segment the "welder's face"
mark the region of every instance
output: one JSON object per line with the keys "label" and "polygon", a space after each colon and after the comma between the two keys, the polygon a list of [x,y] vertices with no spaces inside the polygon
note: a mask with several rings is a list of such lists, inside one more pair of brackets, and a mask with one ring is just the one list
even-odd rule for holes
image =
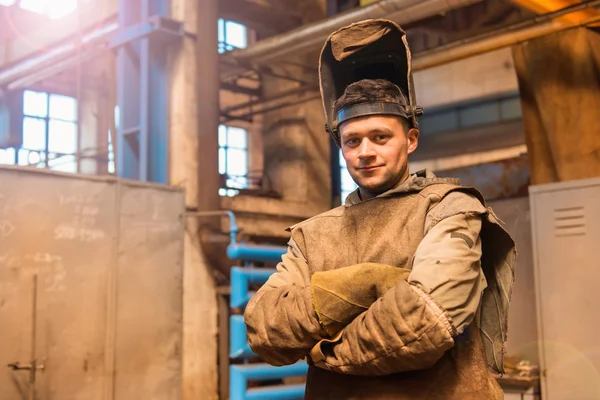
{"label": "welder's face", "polygon": [[342,153],[347,165],[349,173],[360,189],[361,197],[366,198],[375,196],[398,186],[405,181],[408,176],[408,155],[414,152],[418,145],[419,130],[415,129],[409,129],[408,121],[396,116],[380,115],[355,118],[343,123],[340,128],[341,144]]}

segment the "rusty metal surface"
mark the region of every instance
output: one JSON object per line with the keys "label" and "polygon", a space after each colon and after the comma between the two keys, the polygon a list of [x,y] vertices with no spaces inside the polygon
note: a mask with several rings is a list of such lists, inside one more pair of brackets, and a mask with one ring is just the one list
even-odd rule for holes
{"label": "rusty metal surface", "polygon": [[443,177],[452,177],[459,178],[463,186],[475,186],[484,196],[488,200],[508,198],[527,195],[530,178],[529,169],[529,164],[527,156],[523,156],[515,158],[467,167],[440,171],[436,171],[436,175]]}
{"label": "rusty metal surface", "polygon": [[[33,353],[45,369],[36,374],[36,400],[72,399],[77,400],[151,398],[180,399],[180,363],[183,236],[183,193],[153,185],[13,168],[0,167],[0,400],[21,400],[29,389],[29,377],[26,371],[13,371],[5,366],[10,363],[28,364]],[[32,314],[36,315],[35,353],[30,343],[33,325]],[[37,274],[37,307],[33,314],[33,283]]]}

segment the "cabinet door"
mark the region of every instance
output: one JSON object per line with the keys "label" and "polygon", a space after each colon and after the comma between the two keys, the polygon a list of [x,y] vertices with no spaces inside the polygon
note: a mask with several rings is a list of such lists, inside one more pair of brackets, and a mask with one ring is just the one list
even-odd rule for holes
{"label": "cabinet door", "polygon": [[[34,398],[38,400],[105,400],[109,382],[105,365],[110,353],[105,351],[110,336],[107,328],[108,268],[114,261],[115,238],[113,234],[116,221],[114,184],[48,174],[38,174],[2,170],[1,174],[0,203],[0,400],[20,400]],[[36,370],[35,380],[31,380],[30,371],[10,368],[6,365],[17,363],[20,368],[32,363],[32,357],[45,368]]]}
{"label": "cabinet door", "polygon": [[531,197],[536,263],[536,282],[540,347],[542,370],[542,395],[545,400],[560,400],[564,399],[579,400],[600,399],[600,312],[600,258],[597,253],[600,248],[600,184],[567,183],[563,189],[558,185],[547,185],[551,189],[533,188]]}

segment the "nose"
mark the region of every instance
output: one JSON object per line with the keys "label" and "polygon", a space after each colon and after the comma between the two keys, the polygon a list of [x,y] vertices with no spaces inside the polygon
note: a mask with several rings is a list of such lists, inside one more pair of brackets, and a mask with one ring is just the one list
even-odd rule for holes
{"label": "nose", "polygon": [[361,142],[359,147],[358,150],[358,158],[362,160],[371,158],[376,156],[374,149],[374,147],[371,142],[368,138],[364,138]]}

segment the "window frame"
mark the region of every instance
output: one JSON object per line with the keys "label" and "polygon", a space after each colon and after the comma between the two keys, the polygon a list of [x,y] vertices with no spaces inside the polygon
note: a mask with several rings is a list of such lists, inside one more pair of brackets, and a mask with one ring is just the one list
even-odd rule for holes
{"label": "window frame", "polygon": [[[240,190],[248,189],[250,187],[249,176],[251,163],[250,158],[250,130],[249,128],[237,125],[219,124],[219,136],[221,135],[220,128],[225,127],[225,145],[221,144],[220,136],[218,139],[218,152],[219,174],[221,178],[222,185],[219,189],[219,195],[223,197],[226,196],[231,197],[239,194]],[[246,171],[245,175],[232,175],[228,169],[228,164],[229,150],[241,150],[245,152],[246,156],[245,170]],[[245,137],[245,148],[230,146],[228,142],[230,128],[237,129],[244,131]],[[240,179],[240,178],[245,181],[239,185],[241,187],[231,187],[227,186],[227,181],[231,180]],[[223,149],[224,159],[221,159],[221,150]],[[224,164],[224,172],[221,172],[221,165]]]}
{"label": "window frame", "polygon": [[[44,85],[34,85],[13,94],[19,103],[18,107],[14,107],[11,111],[10,119],[15,121],[13,126],[18,127],[17,139],[12,143],[1,150],[14,149],[14,157],[12,165],[26,167],[34,166],[45,169],[51,170],[62,171],[49,165],[49,154],[55,154],[54,160],[64,156],[74,156],[75,170],[67,173],[78,173],[80,169],[79,163],[80,139],[79,125],[80,115],[80,107],[78,99],[71,91]],[[50,121],[56,121],[73,124],[75,131],[75,149],[74,153],[64,153],[52,152],[49,150],[50,140]],[[44,150],[35,150],[24,147],[24,138],[25,134],[24,123],[27,118],[31,119],[44,121],[45,126],[44,137],[45,143]],[[59,118],[53,118],[50,114],[50,100],[52,95],[68,97],[75,101],[75,115],[73,121],[66,120]],[[44,117],[28,114],[25,111],[25,94],[27,91],[46,94],[46,116]],[[37,152],[40,156],[40,160],[38,163],[26,164],[20,164],[20,150],[25,150],[29,152]]]}

